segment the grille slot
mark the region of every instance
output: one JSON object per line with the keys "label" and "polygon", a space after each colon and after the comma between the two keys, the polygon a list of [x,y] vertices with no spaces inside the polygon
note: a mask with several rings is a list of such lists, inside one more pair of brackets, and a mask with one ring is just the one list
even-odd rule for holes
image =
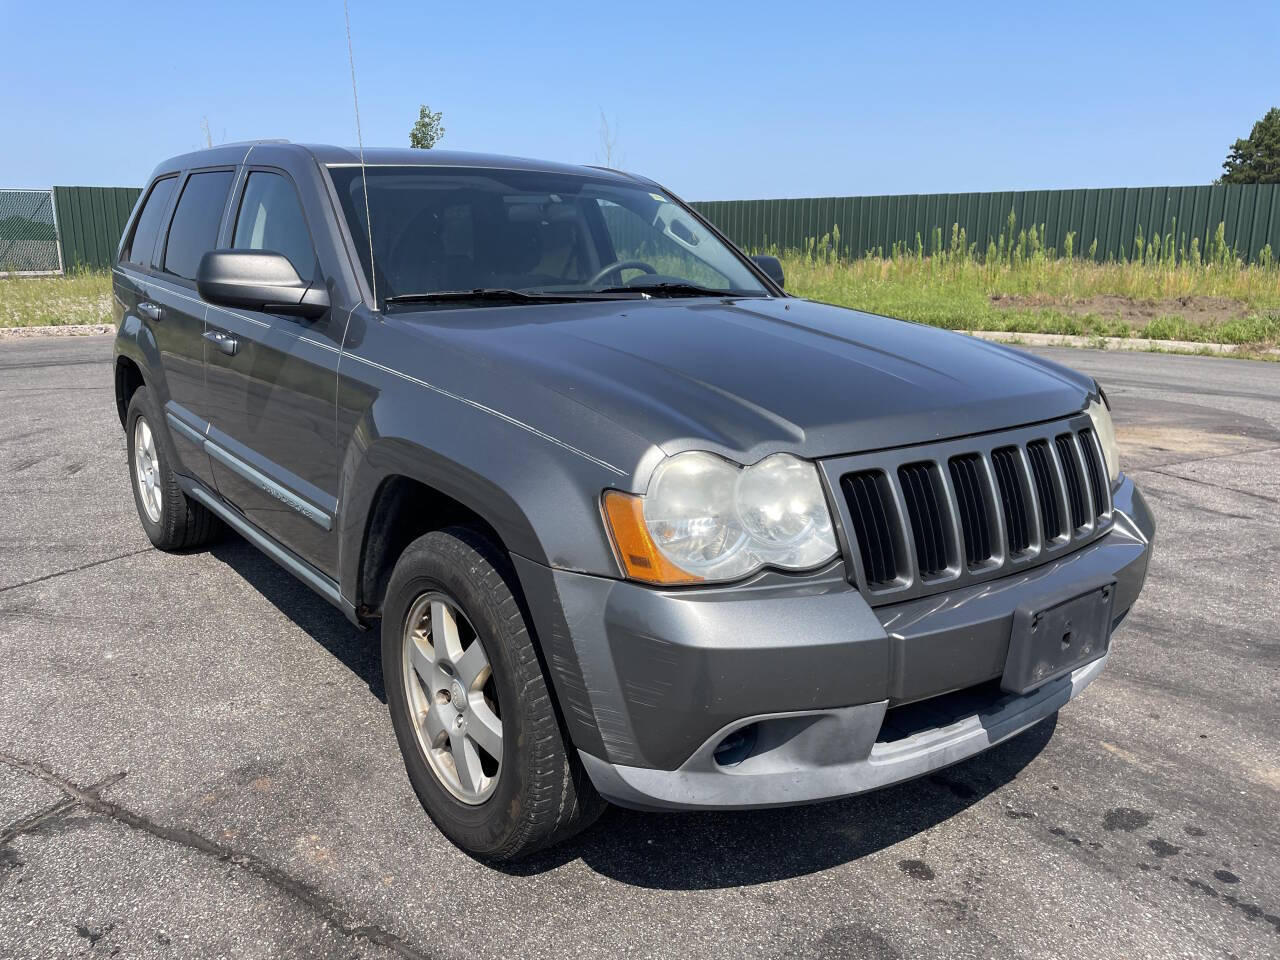
{"label": "grille slot", "polygon": [[1017,467],[1018,455],[1015,447],[1004,447],[992,451],[991,458],[1000,492],[1001,503],[1011,555],[1023,554],[1030,546],[1029,518],[1023,490]]}
{"label": "grille slot", "polygon": [[945,495],[932,463],[914,463],[899,467],[899,478],[912,531],[920,573],[926,577],[937,576],[948,568],[949,564],[943,507]]}
{"label": "grille slot", "polygon": [[1071,434],[1060,434],[1055,439],[1055,445],[1062,469],[1070,508],[1073,529],[1078,529],[1086,525],[1088,521],[1083,484]]}
{"label": "grille slot", "polygon": [[987,500],[983,493],[982,467],[980,454],[969,454],[951,458],[949,466],[959,511],[965,546],[966,560],[970,567],[978,566],[990,559],[992,552],[988,518]]}
{"label": "grille slot", "polygon": [[1053,473],[1047,440],[1037,440],[1027,445],[1027,451],[1038,498],[1043,537],[1045,542],[1055,539],[1063,534],[1057,494],[1053,482]]}
{"label": "grille slot", "polygon": [[868,586],[872,588],[890,585],[899,576],[899,564],[894,539],[894,528],[897,524],[888,478],[880,470],[871,470],[845,475],[841,481],[845,494]]}
{"label": "grille slot", "polygon": [[1093,501],[1095,518],[1103,516],[1107,510],[1107,490],[1103,478],[1103,472],[1099,463],[1098,447],[1092,429],[1086,428],[1079,432],[1078,436],[1084,456],[1087,477]]}

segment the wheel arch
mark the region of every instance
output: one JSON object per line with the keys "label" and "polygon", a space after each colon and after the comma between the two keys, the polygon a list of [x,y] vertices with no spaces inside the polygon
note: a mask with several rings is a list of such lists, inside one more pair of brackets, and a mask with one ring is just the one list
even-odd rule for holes
{"label": "wheel arch", "polygon": [[342,592],[365,617],[378,615],[393,568],[405,547],[423,533],[450,526],[465,526],[482,533],[507,555],[518,554],[545,564],[547,560],[542,545],[523,511],[503,489],[463,466],[407,441],[386,439],[369,447],[356,470],[343,511],[339,569]]}
{"label": "wheel arch", "polygon": [[163,408],[167,393],[158,348],[153,335],[137,316],[126,314],[117,332],[113,351],[114,355],[113,378],[117,410],[122,426],[125,424],[129,402],[138,388],[146,386],[156,395],[159,405]]}
{"label": "wheel arch", "polygon": [[135,392],[145,385],[146,381],[138,364],[127,356],[119,355],[115,360],[114,378],[115,400],[118,414],[122,427],[126,425],[129,404]]}

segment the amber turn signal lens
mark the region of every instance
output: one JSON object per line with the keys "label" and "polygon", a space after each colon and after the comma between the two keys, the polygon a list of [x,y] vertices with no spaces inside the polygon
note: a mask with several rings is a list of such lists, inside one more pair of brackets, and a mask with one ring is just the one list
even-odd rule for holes
{"label": "amber turn signal lens", "polygon": [[650,536],[644,520],[642,498],[611,489],[603,495],[603,511],[618,561],[625,574],[630,578],[651,583],[671,585],[701,582],[703,578],[683,571],[664,557]]}

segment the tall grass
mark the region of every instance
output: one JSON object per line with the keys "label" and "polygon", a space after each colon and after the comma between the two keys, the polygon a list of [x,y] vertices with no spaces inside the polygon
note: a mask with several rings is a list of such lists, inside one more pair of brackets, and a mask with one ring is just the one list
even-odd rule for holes
{"label": "tall grass", "polygon": [[1065,333],[1270,344],[1280,340],[1280,268],[1267,248],[1257,264],[1247,264],[1224,242],[1222,224],[1202,251],[1197,240],[1175,239],[1176,233],[1145,238],[1140,229],[1124,259],[1096,262],[1093,248],[1080,252],[1070,234],[1062,251],[1044,245],[1044,225],[1019,229],[1011,214],[1006,231],[980,251],[955,224],[948,237],[938,228],[931,237],[850,259],[844,256],[838,229],[795,250],[768,249],[783,260],[789,291],[815,299],[953,329]]}
{"label": "tall grass", "polygon": [[[805,297],[952,329],[1040,332],[1273,345],[1280,344],[1280,266],[1266,248],[1257,264],[1247,264],[1224,243],[1221,224],[1204,248],[1173,233],[1144,237],[1140,230],[1122,258],[1096,263],[1092,247],[1080,250],[1071,234],[1060,252],[1045,244],[1043,224],[1022,228],[1010,217],[1006,229],[982,251],[957,226],[908,243],[850,258],[837,229],[794,250],[765,249],[782,258],[789,291]],[[110,272],[90,271],[64,277],[0,278],[0,326],[110,322]],[[684,256],[669,272],[689,274],[689,264]],[[703,281],[715,286],[714,275]]]}
{"label": "tall grass", "polygon": [[111,322],[111,273],[105,270],[77,272],[64,276],[30,277],[0,277],[0,327],[106,323]]}

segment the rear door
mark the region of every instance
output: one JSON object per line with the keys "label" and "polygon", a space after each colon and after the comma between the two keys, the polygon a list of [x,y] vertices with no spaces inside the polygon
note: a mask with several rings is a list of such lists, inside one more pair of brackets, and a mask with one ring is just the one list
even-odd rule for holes
{"label": "rear door", "polygon": [[[131,329],[135,326],[149,331],[154,339],[157,333],[156,324],[152,319],[155,305],[150,299],[148,282],[152,271],[154,250],[170,211],[179,177],[174,174],[157,178],[149,188],[129,231],[123,240],[113,272],[113,294],[123,313],[123,324]],[[169,398],[169,387],[162,361],[162,370],[152,372],[150,389],[162,406]],[[179,393],[190,389],[191,384],[182,380],[183,373],[190,373],[189,367],[179,358],[176,368]],[[199,371],[198,380],[202,383],[203,371]]]}
{"label": "rear door", "polygon": [[129,238],[122,244],[120,260],[115,276],[116,293],[125,308],[151,335],[159,355],[161,370],[149,381],[153,392],[169,422],[178,471],[212,485],[212,472],[198,437],[204,428],[204,307],[195,294],[193,281],[178,275],[165,265],[173,223],[183,232],[215,238],[223,206],[215,200],[214,226],[192,224],[198,194],[221,189],[224,204],[229,185],[229,171],[215,174],[176,175],[159,177],[149,192]]}
{"label": "rear door", "polygon": [[[268,534],[330,576],[336,571],[336,534],[333,524],[337,506],[338,468],[335,435],[336,376],[346,313],[336,308],[315,321],[248,310],[232,310],[210,305],[207,320],[209,342],[207,370],[210,453],[220,495]],[[284,253],[304,280],[321,279],[325,276],[295,182],[286,171],[272,167],[248,167],[222,238],[224,247]]]}

